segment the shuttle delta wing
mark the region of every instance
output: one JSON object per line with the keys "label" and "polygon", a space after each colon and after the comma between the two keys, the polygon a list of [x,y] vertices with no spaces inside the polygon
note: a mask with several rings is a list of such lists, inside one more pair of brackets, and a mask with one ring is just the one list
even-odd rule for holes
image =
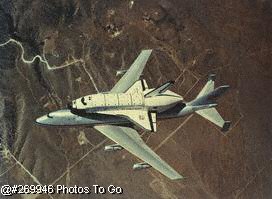
{"label": "shuttle delta wing", "polygon": [[103,125],[101,126],[95,126],[94,128],[99,131],[107,137],[109,138],[142,160],[160,172],[164,175],[173,180],[178,179],[182,179],[183,177],[178,173],[164,161],[153,151],[147,146],[141,138],[137,131],[133,129],[128,127],[124,127],[109,125]]}
{"label": "shuttle delta wing", "polygon": [[[113,110],[96,112],[100,114],[113,115],[123,117],[129,120],[136,125],[146,130],[154,132],[156,130],[156,117],[153,116],[151,119],[151,114],[145,109],[128,110],[124,110],[120,109],[121,110]],[[153,119],[154,117],[155,119]]]}
{"label": "shuttle delta wing", "polygon": [[110,92],[113,93],[123,93],[127,91],[140,77],[147,62],[149,57],[151,54],[152,50],[143,50],[137,58],[133,63],[129,69],[115,85]]}

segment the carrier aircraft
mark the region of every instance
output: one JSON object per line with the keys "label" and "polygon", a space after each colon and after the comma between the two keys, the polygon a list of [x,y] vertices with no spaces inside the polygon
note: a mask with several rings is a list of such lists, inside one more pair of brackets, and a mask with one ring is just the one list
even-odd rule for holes
{"label": "carrier aircraft", "polygon": [[169,90],[174,81],[169,81],[156,88],[149,88],[142,74],[152,50],[142,50],[142,51],[128,70],[117,71],[117,74],[122,76],[110,91],[101,93],[84,96],[74,100],[67,105],[67,108],[55,111],[36,119],[36,122],[41,125],[58,126],[75,126],[84,125],[92,127],[116,143],[105,147],[105,151],[115,151],[125,149],[143,161],[133,165],[133,169],[136,170],[152,167],[167,177],[173,180],[180,179],[184,177],[175,170],[163,160],[151,149],[146,144],[136,130],[143,129],[148,132],[157,132],[157,120],[181,117],[195,113],[205,118],[219,127],[224,132],[228,131],[230,126],[230,122],[223,119],[215,108],[217,105],[216,100],[230,87],[226,85],[215,88],[215,74],[209,75],[208,81],[193,101],[185,102],[182,96],[174,92]]}

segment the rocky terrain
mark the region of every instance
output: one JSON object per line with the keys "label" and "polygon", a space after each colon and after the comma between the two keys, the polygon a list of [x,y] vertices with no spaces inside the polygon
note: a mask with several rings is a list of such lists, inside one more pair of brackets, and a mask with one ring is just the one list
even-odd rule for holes
{"label": "rocky terrain", "polygon": [[[0,46],[0,130],[1,145],[0,168],[0,184],[55,184],[89,186],[96,184],[107,186],[111,184],[123,187],[124,191],[123,195],[15,195],[9,198],[47,199],[78,198],[147,198],[151,199],[216,198],[257,198],[266,199],[272,197],[272,100],[272,3],[268,0],[228,0],[223,1],[201,0],[75,0],[0,0],[0,43],[11,42]],[[179,93],[188,101],[194,98],[206,82],[209,73],[217,73],[216,85],[229,84],[231,89],[219,102],[218,110],[224,118],[232,121],[232,127],[226,135],[222,134],[217,127],[197,115],[159,122],[157,133],[144,132],[143,137],[149,146],[186,178],[182,181],[171,181],[152,169],[136,172],[132,172],[132,165],[139,160],[125,151],[110,153],[104,152],[103,147],[112,142],[93,129],[84,127],[76,128],[52,128],[37,126],[34,122],[36,118],[51,111],[65,107],[68,101],[84,95],[109,90],[117,81],[116,70],[128,68],[141,50],[149,48],[154,49],[143,74],[151,88],[168,80],[176,80],[173,90]],[[30,62],[37,55],[36,59]]]}

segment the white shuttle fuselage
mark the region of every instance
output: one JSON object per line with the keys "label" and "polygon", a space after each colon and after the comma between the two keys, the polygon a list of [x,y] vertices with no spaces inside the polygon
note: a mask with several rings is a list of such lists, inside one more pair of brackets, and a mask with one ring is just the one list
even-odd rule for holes
{"label": "white shuttle fuselage", "polygon": [[145,98],[144,95],[154,89],[149,89],[145,92],[125,93],[119,93],[115,94],[109,93],[102,93],[90,95],[85,96],[72,101],[72,109],[83,110],[88,110],[88,113],[94,113],[98,111],[104,111],[116,109],[120,110],[121,109],[125,110],[134,109],[146,109],[150,111],[155,110],[159,112],[174,105],[179,102],[182,102],[183,98],[179,95],[171,91],[167,91],[163,94],[158,96],[149,97]]}

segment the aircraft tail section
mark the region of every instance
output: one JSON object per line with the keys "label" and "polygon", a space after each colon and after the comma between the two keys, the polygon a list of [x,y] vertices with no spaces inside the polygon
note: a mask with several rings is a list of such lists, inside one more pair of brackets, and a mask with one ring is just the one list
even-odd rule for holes
{"label": "aircraft tail section", "polygon": [[217,99],[221,96],[228,90],[229,86],[230,85],[225,85],[215,88],[214,87],[215,74],[210,74],[209,77],[208,81],[203,88],[199,93],[195,99],[188,104],[195,106],[196,106],[208,104],[215,104]]}
{"label": "aircraft tail section", "polygon": [[210,74],[209,77],[208,81],[200,92],[196,98],[202,97],[204,95],[214,90],[214,87],[215,83],[214,85],[215,78],[215,74]]}
{"label": "aircraft tail section", "polygon": [[218,112],[212,104],[216,104],[216,100],[221,96],[228,90],[229,86],[230,85],[226,85],[218,87],[214,89],[214,84],[215,76],[216,75],[212,74],[209,77],[208,81],[206,84],[194,100],[188,103],[189,106],[196,107],[200,107],[195,109],[195,112],[199,115],[203,117],[221,128],[222,131],[226,131],[228,130],[230,126],[230,122],[229,121],[225,121]]}

